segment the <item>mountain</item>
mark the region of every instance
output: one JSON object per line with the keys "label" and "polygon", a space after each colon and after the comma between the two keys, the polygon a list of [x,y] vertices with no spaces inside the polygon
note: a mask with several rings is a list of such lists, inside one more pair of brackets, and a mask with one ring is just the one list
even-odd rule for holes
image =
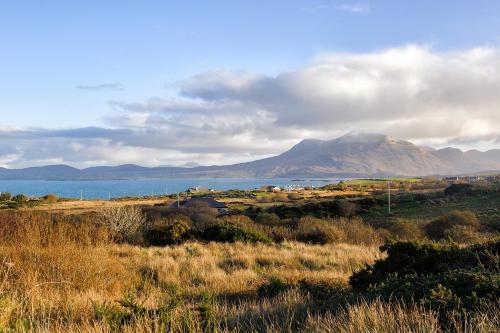
{"label": "mountain", "polygon": [[389,136],[377,134],[349,134],[333,140],[326,141],[316,140],[304,140],[288,151],[278,156],[257,161],[238,165],[239,168],[250,172],[255,171],[254,176],[265,177],[359,177],[375,176],[377,177],[398,175],[403,176],[414,176],[459,174],[487,170],[500,169],[500,163],[487,158],[487,151],[484,158],[472,158],[458,149],[448,148],[438,150],[428,147],[417,146],[407,141],[400,140]]}
{"label": "mountain", "polygon": [[353,133],[331,140],[306,139],[280,155],[250,162],[219,166],[161,167],[149,168],[131,164],[111,167],[106,166],[87,168],[82,170],[63,165],[36,167],[21,169],[10,169],[0,168],[0,179],[28,179],[85,180],[163,178],[217,178],[221,177],[304,178],[370,177],[445,175],[473,173],[484,171],[500,170],[500,150],[493,150],[482,152],[475,150],[464,152],[455,148],[436,149],[414,145],[410,142],[379,134],[357,134]]}

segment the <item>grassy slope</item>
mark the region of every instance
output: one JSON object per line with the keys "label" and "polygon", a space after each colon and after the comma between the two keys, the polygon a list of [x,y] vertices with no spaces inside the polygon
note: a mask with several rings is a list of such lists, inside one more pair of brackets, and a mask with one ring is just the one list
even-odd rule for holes
{"label": "grassy slope", "polygon": [[[453,210],[469,210],[475,213],[482,222],[488,225],[495,225],[500,219],[500,193],[489,193],[487,194],[482,194],[459,196],[451,198],[445,198],[429,199],[424,201],[408,200],[403,200],[402,197],[394,196],[391,207],[391,217],[388,216],[388,212],[387,205],[377,208],[373,208],[368,212],[362,214],[362,217],[369,222],[382,222],[388,219],[398,219],[431,220],[447,213]],[[386,196],[380,198],[386,199]]]}

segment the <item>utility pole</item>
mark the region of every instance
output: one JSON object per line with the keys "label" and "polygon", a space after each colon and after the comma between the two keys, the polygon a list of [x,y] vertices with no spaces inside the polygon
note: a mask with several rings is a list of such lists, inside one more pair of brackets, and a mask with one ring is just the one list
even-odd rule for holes
{"label": "utility pole", "polygon": [[80,201],[83,201],[83,190],[81,190],[80,193]]}
{"label": "utility pole", "polygon": [[390,179],[387,183],[388,187],[388,214],[391,215],[391,183]]}
{"label": "utility pole", "polygon": [[178,191],[177,196],[177,208],[179,209],[180,208],[179,193]]}

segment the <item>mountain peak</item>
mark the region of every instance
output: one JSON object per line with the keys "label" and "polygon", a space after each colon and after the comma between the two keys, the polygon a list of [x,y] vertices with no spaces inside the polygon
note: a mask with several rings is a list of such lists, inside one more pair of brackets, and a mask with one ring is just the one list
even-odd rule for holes
{"label": "mountain peak", "polygon": [[372,143],[396,142],[397,140],[388,135],[375,133],[357,132],[351,132],[344,135],[334,140],[338,143],[361,143],[365,144]]}

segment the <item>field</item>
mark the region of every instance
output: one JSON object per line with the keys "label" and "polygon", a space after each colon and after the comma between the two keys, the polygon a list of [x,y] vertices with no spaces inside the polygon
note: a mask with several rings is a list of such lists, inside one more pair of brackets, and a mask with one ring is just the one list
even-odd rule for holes
{"label": "field", "polygon": [[207,206],[197,205],[189,208],[173,209],[165,207],[173,198],[130,198],[112,201],[77,201],[51,200],[35,206],[0,210],[0,332],[493,332],[499,330],[500,285],[498,233],[494,227],[497,217],[499,193],[495,186],[467,188],[467,192],[444,195],[442,184],[420,185],[421,180],[410,180],[415,186],[412,192],[400,190],[394,192],[392,215],[387,215],[386,195],[375,184],[351,184],[343,189],[308,190],[292,195],[256,192],[221,192],[213,195],[229,205],[229,213],[223,216]]}

